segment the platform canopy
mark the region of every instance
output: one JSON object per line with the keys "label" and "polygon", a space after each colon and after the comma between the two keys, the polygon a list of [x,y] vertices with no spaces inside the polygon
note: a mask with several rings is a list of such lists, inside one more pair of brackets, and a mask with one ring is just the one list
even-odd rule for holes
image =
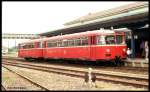
{"label": "platform canopy", "polygon": [[144,27],[147,23],[148,24],[149,19],[148,16],[149,11],[148,6],[148,2],[138,2],[134,3],[118,7],[103,11],[102,11],[95,13],[84,16],[81,17],[72,21],[65,23],[65,27],[60,29],[52,30],[49,32],[39,34],[42,36],[54,36],[64,34],[68,34],[80,32],[93,30],[97,30],[101,28],[103,28],[110,29],[111,27],[116,28],[131,28],[131,29]]}

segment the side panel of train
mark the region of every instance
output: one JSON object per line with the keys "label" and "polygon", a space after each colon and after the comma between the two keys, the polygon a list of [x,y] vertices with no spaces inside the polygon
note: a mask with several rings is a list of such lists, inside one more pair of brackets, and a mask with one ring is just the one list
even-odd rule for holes
{"label": "side panel of train", "polygon": [[42,49],[38,48],[39,49],[35,48],[31,48],[33,49],[20,49],[18,55],[19,57],[26,58],[42,58],[43,56],[43,49],[41,48]]}
{"label": "side panel of train", "polygon": [[117,46],[114,45],[110,46],[92,46],[91,49],[91,56],[92,54],[91,58],[93,58],[95,60],[114,60],[116,56],[118,56],[122,59],[125,59],[126,57],[126,46],[122,45],[124,46]]}
{"label": "side panel of train", "polygon": [[60,47],[56,48],[58,47],[54,48],[48,48],[44,49],[43,54],[44,54],[44,58],[63,58],[61,59],[66,58],[79,59],[86,60],[90,59],[90,48],[87,46],[81,47],[83,46],[80,46],[76,47]]}
{"label": "side panel of train", "polygon": [[63,58],[61,59],[65,58],[86,60],[90,60],[94,61],[99,60],[114,60],[116,56],[120,56],[121,59],[125,59],[126,57],[126,46],[122,45],[124,46],[117,46],[113,45],[115,46],[84,46],[72,47],[56,48],[58,47],[54,48],[50,48],[44,49],[43,54],[44,58],[56,58],[54,59]]}
{"label": "side panel of train", "polygon": [[36,41],[33,41],[26,43],[21,44],[19,51],[19,57],[28,58],[46,58],[63,59],[67,58],[72,59],[91,60],[91,61],[102,60],[114,60],[116,56],[118,56],[122,59],[126,58],[126,49],[125,38],[124,34],[96,34],[88,35],[90,34],[83,35],[77,34],[79,35],[75,35],[61,36],[47,38],[43,40],[44,39],[41,39],[35,42]]}

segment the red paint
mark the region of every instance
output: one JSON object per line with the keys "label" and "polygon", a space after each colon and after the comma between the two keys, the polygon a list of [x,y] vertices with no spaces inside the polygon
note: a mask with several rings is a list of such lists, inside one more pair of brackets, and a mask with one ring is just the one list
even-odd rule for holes
{"label": "red paint", "polygon": [[[109,35],[106,33],[101,33],[98,31],[95,31],[91,32],[87,32],[79,33],[68,35],[59,36],[46,38],[42,39],[36,39],[35,41],[33,40],[30,42],[34,43],[35,47],[30,49],[19,49],[18,56],[21,57],[26,58],[24,57],[38,58],[42,58],[40,57],[47,58],[70,58],[75,59],[90,60],[94,61],[99,60],[111,60],[115,59],[115,56],[120,56],[122,60],[123,59],[126,58],[126,47],[127,48],[125,44],[123,45],[116,45],[118,44],[112,45],[95,45],[96,43],[96,36],[99,35]],[[48,40],[60,40],[68,38],[74,38],[81,37],[83,36],[87,36],[88,38],[88,45],[86,46],[81,46],[63,47],[52,47],[48,48],[46,43],[47,43]],[[39,42],[42,41],[44,42],[44,47],[42,48],[37,48],[37,42]],[[113,35],[123,35],[124,37],[124,33],[122,32],[118,32],[120,33],[113,33]],[[24,44],[28,43],[31,41],[27,41],[29,42],[23,43]],[[122,39],[125,40],[125,38]],[[125,50],[123,50],[124,48]]]}
{"label": "red paint", "polygon": [[18,53],[18,56],[23,58],[28,57],[35,58],[39,58],[43,57],[43,49],[41,48],[42,49],[37,48],[39,49],[35,48],[32,48],[34,49],[20,49]]}

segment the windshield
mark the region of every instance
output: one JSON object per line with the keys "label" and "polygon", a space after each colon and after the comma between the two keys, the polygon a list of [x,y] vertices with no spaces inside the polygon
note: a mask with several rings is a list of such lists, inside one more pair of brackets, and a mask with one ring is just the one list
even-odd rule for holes
{"label": "windshield", "polygon": [[97,43],[98,45],[102,45],[106,44],[105,41],[105,36],[97,36]]}
{"label": "windshield", "polygon": [[116,38],[116,44],[123,44],[123,36],[121,35],[117,35]]}
{"label": "windshield", "polygon": [[98,45],[111,44],[124,44],[123,41],[124,43],[123,39],[123,35],[115,35],[117,36],[113,35],[107,35],[105,36],[97,36],[97,43]]}
{"label": "windshield", "polygon": [[106,36],[105,38],[106,44],[115,44],[115,36]]}

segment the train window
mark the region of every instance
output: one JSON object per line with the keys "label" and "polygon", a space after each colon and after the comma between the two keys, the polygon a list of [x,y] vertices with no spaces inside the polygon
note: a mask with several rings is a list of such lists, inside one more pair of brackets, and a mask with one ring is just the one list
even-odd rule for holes
{"label": "train window", "polygon": [[79,38],[75,39],[75,46],[79,46],[83,44],[81,44],[81,40],[82,39]]}
{"label": "train window", "polygon": [[24,48],[22,49],[25,49],[26,45],[21,46]]}
{"label": "train window", "polygon": [[24,44],[22,47],[24,48],[22,49],[26,49],[27,47],[28,46]]}
{"label": "train window", "polygon": [[57,47],[61,47],[62,45],[62,41],[60,40],[58,41],[57,42]]}
{"label": "train window", "polygon": [[27,45],[24,45],[24,49],[27,49]]}
{"label": "train window", "polygon": [[56,47],[57,46],[57,42],[55,41],[49,41],[47,45],[47,47]]}
{"label": "train window", "polygon": [[40,42],[37,42],[37,48],[40,48]]}
{"label": "train window", "polygon": [[42,42],[42,47],[45,48],[46,46],[45,47],[45,42]]}
{"label": "train window", "polygon": [[42,48],[42,42],[37,42],[37,48]]}
{"label": "train window", "polygon": [[64,40],[63,41],[63,46],[66,47],[68,46],[68,40],[66,39]]}
{"label": "train window", "polygon": [[25,46],[23,44],[22,49],[25,49]]}
{"label": "train window", "polygon": [[84,45],[88,45],[88,37],[85,37],[81,38],[81,44]]}
{"label": "train window", "polygon": [[24,48],[27,49],[27,45],[25,45]]}
{"label": "train window", "polygon": [[119,44],[123,44],[123,36],[121,35],[117,35],[116,38],[116,43]]}
{"label": "train window", "polygon": [[59,41],[57,41],[57,47],[59,47]]}
{"label": "train window", "polygon": [[40,42],[40,48],[42,48],[43,44],[42,46],[43,42]]}
{"label": "train window", "polygon": [[74,46],[74,41],[75,40],[71,39],[69,40],[68,41],[68,45],[70,46]]}
{"label": "train window", "polygon": [[27,45],[24,45],[23,48],[26,49],[27,49]]}
{"label": "train window", "polygon": [[27,46],[27,49],[31,48],[31,45],[29,43]]}
{"label": "train window", "polygon": [[31,48],[31,45],[29,43],[27,46],[27,49]]}
{"label": "train window", "polygon": [[51,44],[51,42],[49,40],[47,43],[47,47],[52,47]]}
{"label": "train window", "polygon": [[106,44],[115,44],[115,36],[111,35],[107,35],[105,38],[106,42]]}
{"label": "train window", "polygon": [[29,48],[34,48],[34,43],[30,43],[29,46]]}
{"label": "train window", "polygon": [[106,44],[105,41],[105,36],[97,36],[97,45],[102,45]]}
{"label": "train window", "polygon": [[27,44],[26,47],[26,49],[30,48],[30,45]]}
{"label": "train window", "polygon": [[52,47],[57,47],[57,42],[55,41],[51,43]]}
{"label": "train window", "polygon": [[27,49],[31,48],[31,45],[29,43],[27,46]]}

